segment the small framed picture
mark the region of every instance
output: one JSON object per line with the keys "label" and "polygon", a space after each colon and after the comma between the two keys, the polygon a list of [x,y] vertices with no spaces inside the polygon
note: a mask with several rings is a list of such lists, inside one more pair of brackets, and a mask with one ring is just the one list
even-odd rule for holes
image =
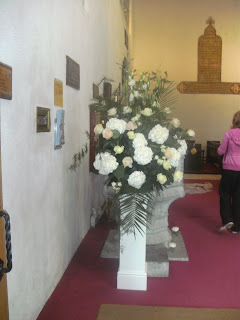
{"label": "small framed picture", "polygon": [[65,111],[63,110],[57,110],[56,115],[55,123],[54,128],[54,148],[57,149],[62,148],[62,145],[65,144],[64,129],[64,121]]}
{"label": "small framed picture", "polygon": [[37,133],[42,132],[49,132],[51,131],[50,114],[50,109],[41,107],[37,107],[36,112],[36,131]]}

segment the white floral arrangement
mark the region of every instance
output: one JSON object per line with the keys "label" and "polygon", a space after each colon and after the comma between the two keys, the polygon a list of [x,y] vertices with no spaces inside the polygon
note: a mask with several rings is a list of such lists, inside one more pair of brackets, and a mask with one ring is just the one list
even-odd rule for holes
{"label": "white floral arrangement", "polygon": [[[98,146],[96,150],[96,156],[93,165],[97,173],[108,176],[107,185],[114,187],[118,200],[123,194],[125,199],[133,199],[136,194],[141,195],[151,194],[154,192],[160,192],[165,187],[175,182],[180,182],[183,178],[183,173],[177,169],[181,158],[186,154],[187,146],[185,139],[190,139],[196,135],[192,129],[185,130],[180,127],[180,120],[176,118],[169,118],[171,111],[170,106],[174,100],[176,89],[173,82],[167,80],[167,72],[160,76],[143,72],[139,76],[134,72],[127,72],[121,96],[116,90],[111,97],[99,96],[98,101],[90,105],[92,109],[101,113],[101,123],[97,124],[94,129],[95,136],[98,140]],[[145,223],[144,218],[138,216],[148,211],[141,208],[139,215],[130,211],[131,219],[134,215],[133,224],[125,230],[140,226],[137,222]]]}

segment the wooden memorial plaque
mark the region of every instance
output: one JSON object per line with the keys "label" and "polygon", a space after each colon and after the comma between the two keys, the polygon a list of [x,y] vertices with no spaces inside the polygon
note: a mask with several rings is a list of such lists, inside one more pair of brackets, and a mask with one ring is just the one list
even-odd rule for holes
{"label": "wooden memorial plaque", "polygon": [[62,81],[58,80],[59,79],[54,79],[54,105],[56,106],[63,107],[63,85]]}
{"label": "wooden memorial plaque", "polygon": [[66,56],[66,85],[70,86],[75,89],[79,90],[80,88],[80,65],[73,60],[68,56]]}
{"label": "wooden memorial plaque", "polygon": [[12,68],[9,66],[0,62],[0,98],[10,100],[12,99]]}
{"label": "wooden memorial plaque", "polygon": [[99,87],[95,84],[93,82],[93,98],[96,99],[99,97]]}
{"label": "wooden memorial plaque", "polygon": [[111,98],[112,92],[112,87],[111,83],[107,82],[104,82],[104,85],[103,94],[105,98]]}

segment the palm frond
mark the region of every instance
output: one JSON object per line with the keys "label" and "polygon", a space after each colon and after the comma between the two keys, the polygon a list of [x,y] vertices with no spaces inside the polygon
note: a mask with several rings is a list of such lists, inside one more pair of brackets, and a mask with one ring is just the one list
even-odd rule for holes
{"label": "palm frond", "polygon": [[143,227],[147,227],[147,226],[150,221],[151,213],[155,203],[155,198],[153,193],[149,192],[150,193],[135,193],[125,194],[119,195],[118,200],[119,198],[120,214],[121,214],[120,221],[121,233],[132,233],[136,234],[137,230],[140,234],[144,234]]}

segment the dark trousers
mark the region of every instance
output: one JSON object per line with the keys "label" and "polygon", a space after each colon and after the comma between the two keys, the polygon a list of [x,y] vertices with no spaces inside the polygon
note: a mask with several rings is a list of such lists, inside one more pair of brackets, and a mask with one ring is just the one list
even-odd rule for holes
{"label": "dark trousers", "polygon": [[235,227],[240,229],[240,171],[224,170],[222,172],[222,178],[220,182],[219,188],[220,204],[220,213],[223,225],[229,222],[234,222]]}

